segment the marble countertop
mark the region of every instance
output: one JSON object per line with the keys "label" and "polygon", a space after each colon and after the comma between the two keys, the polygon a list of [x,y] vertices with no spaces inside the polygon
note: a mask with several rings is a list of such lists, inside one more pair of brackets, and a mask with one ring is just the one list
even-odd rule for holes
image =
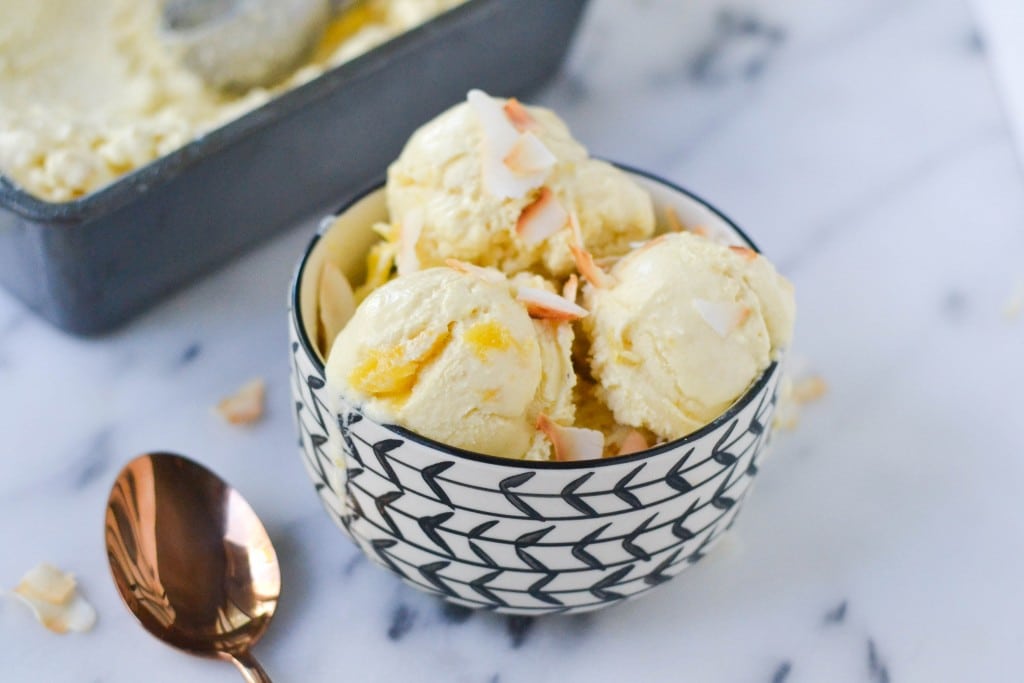
{"label": "marble countertop", "polygon": [[[137,452],[165,449],[187,453],[213,467],[242,490],[264,519],[283,562],[286,595],[258,654],[278,681],[425,680],[505,683],[580,680],[848,682],[1008,680],[1020,678],[1024,518],[1019,503],[1024,471],[1020,386],[1024,386],[1024,319],[1004,315],[1003,308],[1024,276],[1024,184],[978,31],[964,0],[830,2],[594,0],[565,72],[536,99],[559,110],[595,153],[663,174],[713,201],[749,232],[798,287],[797,354],[830,384],[826,398],[804,410],[798,430],[781,436],[743,515],[727,540],[704,561],[651,596],[597,614],[530,621],[454,610],[412,590],[365,560],[323,513],[298,460],[288,394],[285,292],[294,262],[311,234],[313,221],[288,232],[108,338],[82,341],[57,333],[0,293],[0,586],[12,587],[27,568],[46,559],[76,573],[101,618],[92,633],[58,637],[39,627],[20,604],[0,598],[0,678],[6,681],[99,682],[238,680],[228,665],[184,656],[147,637],[122,607],[108,575],[102,544],[102,509],[119,466]],[[269,415],[252,429],[231,428],[209,412],[217,399],[254,375],[268,378]]]}

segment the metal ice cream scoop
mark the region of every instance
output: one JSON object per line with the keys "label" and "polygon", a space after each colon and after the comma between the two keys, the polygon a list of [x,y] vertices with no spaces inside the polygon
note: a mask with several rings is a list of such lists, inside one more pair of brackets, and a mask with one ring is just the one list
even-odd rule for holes
{"label": "metal ice cream scoop", "polygon": [[166,45],[178,52],[184,65],[216,89],[237,92],[274,83],[292,71],[308,57],[323,34],[331,16],[353,4],[353,0],[165,0],[162,9],[161,35]]}

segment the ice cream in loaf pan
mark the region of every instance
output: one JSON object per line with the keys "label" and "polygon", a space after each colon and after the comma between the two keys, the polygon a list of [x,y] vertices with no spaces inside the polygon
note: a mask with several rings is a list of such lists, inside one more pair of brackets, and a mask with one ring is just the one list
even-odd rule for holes
{"label": "ice cream in loaf pan", "polygon": [[453,7],[464,0],[364,0],[331,22],[309,62],[271,88],[256,88],[238,96],[213,91],[183,65],[159,38],[160,4],[158,0],[4,0],[0,25],[0,172],[33,195],[52,202],[69,201],[85,195],[261,105],[282,92],[302,84]]}

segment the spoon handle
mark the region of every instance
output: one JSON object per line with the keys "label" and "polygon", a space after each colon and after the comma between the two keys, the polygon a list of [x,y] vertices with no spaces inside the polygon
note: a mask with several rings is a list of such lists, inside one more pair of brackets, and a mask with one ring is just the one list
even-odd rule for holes
{"label": "spoon handle", "polygon": [[232,662],[241,673],[247,683],[272,683],[270,678],[252,654],[247,651],[236,653],[225,653],[225,658]]}

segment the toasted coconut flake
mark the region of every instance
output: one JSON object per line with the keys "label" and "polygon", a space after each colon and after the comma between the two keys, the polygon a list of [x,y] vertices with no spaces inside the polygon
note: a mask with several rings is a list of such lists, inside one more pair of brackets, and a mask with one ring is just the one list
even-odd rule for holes
{"label": "toasted coconut flake", "polygon": [[561,230],[568,223],[568,214],[549,188],[543,187],[537,199],[523,209],[517,221],[516,232],[527,244],[532,245],[540,242]]}
{"label": "toasted coconut flake", "polygon": [[665,208],[666,219],[670,231],[677,232],[683,232],[687,230],[674,207],[669,206]]}
{"label": "toasted coconut flake", "polygon": [[575,211],[571,211],[569,217],[571,233],[570,236],[570,243],[575,245],[582,250],[584,247],[584,242],[582,234],[582,229],[577,215]]}
{"label": "toasted coconut flake", "polygon": [[710,236],[710,232],[706,227],[702,226],[695,226],[688,231],[700,237],[709,238]]}
{"label": "toasted coconut flake", "polygon": [[75,590],[76,584],[74,577],[47,563],[42,563],[25,574],[14,591],[28,598],[36,599],[53,604],[64,604],[71,598]]}
{"label": "toasted coconut flake", "polygon": [[87,632],[94,626],[97,617],[95,609],[85,599],[78,595],[74,596],[66,605],[56,605],[35,599],[26,597],[15,591],[14,596],[29,608],[40,623],[49,630],[55,633],[62,634],[69,632]]}
{"label": "toasted coconut flake", "polygon": [[396,259],[398,276],[407,275],[420,269],[420,263],[416,251],[416,247],[422,232],[424,221],[424,216],[422,210],[416,208],[409,211],[401,225],[399,235],[399,249]]}
{"label": "toasted coconut flake", "polygon": [[647,440],[643,434],[636,430],[631,430],[624,438],[619,448],[618,455],[627,455],[645,450],[649,447]]}
{"label": "toasted coconut flake", "polygon": [[31,609],[37,620],[54,633],[65,633],[69,631],[84,632],[92,628],[96,620],[96,611],[76,590],[75,578],[48,564],[43,563],[29,571],[14,590],[13,595]]}
{"label": "toasted coconut flake", "polygon": [[505,164],[505,160],[519,141],[520,134],[510,121],[499,102],[480,90],[471,90],[467,96],[467,100],[477,116],[483,132],[481,152],[482,172],[484,188],[490,194],[501,199],[510,198],[522,198],[530,191],[540,186],[546,180],[549,170],[526,174],[516,174]]}
{"label": "toasted coconut flake", "polygon": [[827,393],[828,389],[826,381],[821,376],[813,375],[794,382],[792,388],[792,398],[799,404],[805,404],[819,400]]}
{"label": "toasted coconut flake", "polygon": [[572,232],[569,246],[574,258],[578,272],[596,288],[609,288],[613,283],[612,278],[595,263],[592,255],[585,249],[579,222],[574,212],[570,212],[569,217]]}
{"label": "toasted coconut flake", "polygon": [[590,429],[561,426],[542,413],[538,417],[536,425],[537,429],[543,432],[552,444],[554,451],[554,459],[558,461],[571,461],[602,458],[604,448],[604,436],[602,432]]}
{"label": "toasted coconut flake", "polygon": [[782,379],[779,387],[777,407],[773,419],[773,423],[777,428],[789,431],[795,430],[798,426],[804,405],[820,400],[827,392],[828,388],[825,380],[817,375],[806,375],[794,380],[793,375],[787,373]]}
{"label": "toasted coconut flake", "polygon": [[534,318],[564,321],[577,320],[588,315],[588,311],[575,303],[557,294],[545,290],[528,287],[519,287],[516,294],[516,298],[525,305],[530,316]]}
{"label": "toasted coconut flake", "polygon": [[374,223],[371,229],[384,240],[388,242],[396,242],[398,238],[398,233],[397,226],[387,221],[379,221]]}
{"label": "toasted coconut flake", "polygon": [[644,241],[632,242],[629,243],[630,248],[638,252],[642,252],[664,241],[667,237],[667,235],[663,234],[656,237]]}
{"label": "toasted coconut flake", "polygon": [[735,253],[745,260],[748,261],[754,261],[759,256],[756,252],[747,247],[735,245],[729,245],[729,250]]}
{"label": "toasted coconut flake", "polygon": [[245,425],[257,423],[262,419],[264,412],[264,404],[266,389],[264,379],[256,378],[246,383],[234,394],[221,400],[216,407],[217,412],[230,424]]}
{"label": "toasted coconut flake", "polygon": [[693,300],[693,304],[702,317],[720,337],[726,337],[743,323],[749,316],[751,312],[747,306],[741,304],[729,302],[714,302],[697,298]]}
{"label": "toasted coconut flake", "polygon": [[578,292],[579,281],[576,274],[570,274],[567,280],[563,286],[562,296],[568,301],[575,302],[577,298]]}
{"label": "toasted coconut flake", "polygon": [[532,133],[521,134],[503,159],[504,165],[513,173],[519,176],[530,176],[538,174],[546,174],[555,164],[557,159],[540,140]]}
{"label": "toasted coconut flake", "polygon": [[319,341],[324,359],[328,355],[335,339],[354,313],[356,306],[355,295],[348,280],[335,263],[326,262],[321,273],[318,296],[318,312],[320,337]]}
{"label": "toasted coconut flake", "polygon": [[507,276],[503,273],[495,268],[483,267],[456,259],[446,259],[446,264],[451,268],[460,272],[475,276],[483,280],[490,282],[503,282],[507,280]]}
{"label": "toasted coconut flake", "polygon": [[516,98],[508,98],[503,106],[503,110],[510,123],[520,132],[535,131],[540,130],[540,125]]}

